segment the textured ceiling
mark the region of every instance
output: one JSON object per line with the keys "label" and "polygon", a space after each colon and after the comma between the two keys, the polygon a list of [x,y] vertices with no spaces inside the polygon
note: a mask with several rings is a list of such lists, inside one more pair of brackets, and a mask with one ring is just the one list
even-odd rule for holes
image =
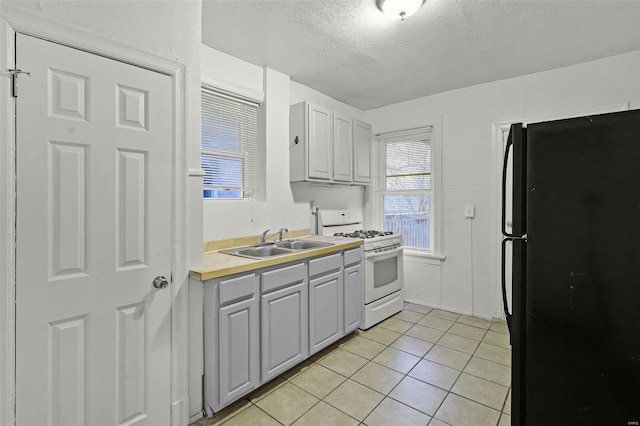
{"label": "textured ceiling", "polygon": [[204,0],[202,8],[202,43],[254,64],[271,68],[291,76],[293,80],[360,109],[365,110],[445,91],[556,68],[640,49],[640,1],[581,0],[577,1],[457,0],[427,0],[418,12],[403,22],[389,18],[378,10],[374,0],[285,0]]}

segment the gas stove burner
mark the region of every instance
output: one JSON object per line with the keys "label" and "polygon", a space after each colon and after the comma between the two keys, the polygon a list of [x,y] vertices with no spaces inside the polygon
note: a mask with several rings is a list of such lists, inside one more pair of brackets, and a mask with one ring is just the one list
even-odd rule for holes
{"label": "gas stove burner", "polygon": [[349,233],[342,232],[333,234],[334,236],[338,236],[351,238],[368,239],[384,236],[391,235],[393,234],[393,232],[387,231],[365,230],[356,230],[356,231]]}

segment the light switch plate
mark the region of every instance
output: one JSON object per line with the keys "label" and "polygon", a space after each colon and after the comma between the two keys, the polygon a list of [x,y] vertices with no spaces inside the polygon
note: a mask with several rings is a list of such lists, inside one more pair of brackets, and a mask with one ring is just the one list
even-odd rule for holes
{"label": "light switch plate", "polygon": [[475,209],[474,205],[465,205],[464,209],[465,213],[465,218],[474,218],[475,216]]}

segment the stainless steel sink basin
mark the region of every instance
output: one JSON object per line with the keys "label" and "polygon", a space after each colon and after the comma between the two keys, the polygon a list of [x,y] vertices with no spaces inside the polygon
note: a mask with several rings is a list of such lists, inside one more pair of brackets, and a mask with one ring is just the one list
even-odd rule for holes
{"label": "stainless steel sink basin", "polygon": [[316,248],[326,247],[334,245],[333,243],[321,242],[317,241],[297,240],[288,240],[284,241],[274,242],[275,247],[285,248],[293,250],[304,250]]}
{"label": "stainless steel sink basin", "polygon": [[277,247],[273,245],[268,245],[266,246],[255,246],[240,248],[225,250],[220,250],[220,252],[228,254],[250,258],[259,259],[293,253],[289,249]]}
{"label": "stainless steel sink basin", "polygon": [[333,243],[304,240],[286,240],[272,243],[258,245],[231,249],[221,250],[219,251],[222,253],[249,258],[254,259],[261,259],[289,254],[299,251],[308,250],[316,248],[326,247],[334,245]]}

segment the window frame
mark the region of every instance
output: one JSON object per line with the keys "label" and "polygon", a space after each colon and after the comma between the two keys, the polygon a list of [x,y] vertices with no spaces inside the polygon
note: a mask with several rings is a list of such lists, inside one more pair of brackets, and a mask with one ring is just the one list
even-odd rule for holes
{"label": "window frame", "polygon": [[[253,163],[254,167],[254,183],[255,187],[252,191],[248,191],[243,187],[231,190],[238,191],[243,195],[240,197],[204,197],[204,190],[207,189],[203,182],[203,190],[202,198],[204,202],[217,201],[224,201],[228,202],[233,201],[240,202],[253,200],[258,190],[259,159],[260,127],[260,111],[262,100],[255,99],[247,96],[217,87],[220,84],[210,84],[202,81],[200,87],[200,97],[205,91],[217,96],[226,98],[236,102],[248,104],[256,107],[256,127],[255,131],[256,137]],[[202,162],[203,154],[214,156],[239,159],[242,163],[241,176],[244,176],[245,161],[250,161],[249,155],[241,152],[221,151],[202,148],[202,133],[200,136],[200,165],[203,175],[203,181],[206,175],[206,171],[202,167]],[[202,127],[202,109],[200,112],[201,125]]]}
{"label": "window frame", "polygon": [[[378,145],[376,151],[377,157],[376,178],[374,184],[374,215],[376,224],[382,229],[384,225],[384,195],[407,195],[430,194],[430,234],[429,249],[410,247],[405,247],[405,254],[433,259],[437,262],[444,260],[442,241],[441,213],[442,209],[441,197],[442,187],[440,133],[440,119],[431,121],[432,124],[420,127],[377,134],[375,136],[375,140]],[[415,141],[429,139],[431,143],[431,189],[400,191],[386,191],[386,147],[387,143]]]}

